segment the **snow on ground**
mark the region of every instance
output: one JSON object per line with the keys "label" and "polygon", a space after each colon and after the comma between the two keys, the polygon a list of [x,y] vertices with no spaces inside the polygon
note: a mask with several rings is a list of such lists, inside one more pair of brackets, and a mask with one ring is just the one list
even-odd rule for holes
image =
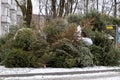
{"label": "snow on ground", "polygon": [[88,79],[91,80],[120,80],[120,77],[113,77],[111,78],[105,78],[93,79]]}
{"label": "snow on ground", "polygon": [[120,69],[120,67],[110,67],[98,66],[94,66],[96,67],[92,67],[78,68],[43,68],[31,70],[29,73],[48,73],[61,72],[66,72],[79,71],[90,71],[95,70],[93,71],[100,70],[104,70],[108,69],[106,70],[113,69]]}
{"label": "snow on ground", "polygon": [[[0,80],[67,80],[68,77],[68,80],[120,80],[120,73],[118,72],[103,72],[105,73],[98,72],[100,73],[95,73],[89,74],[91,73],[87,74],[83,74],[67,75],[46,75],[48,76],[44,75],[35,76],[27,77],[12,77],[4,78],[0,78]],[[49,73],[60,72],[64,72],[79,71],[86,71],[99,70],[103,70],[116,69],[120,69],[120,67],[112,67],[96,66],[92,67],[78,68],[5,68],[4,66],[0,66],[0,75],[15,74],[20,74],[24,73],[22,74],[30,73],[28,74],[35,73]],[[57,79],[58,78],[60,79]]]}
{"label": "snow on ground", "polygon": [[20,74],[29,72],[33,69],[29,68],[5,68],[4,66],[0,66],[0,75],[7,74]]}
{"label": "snow on ground", "polygon": [[106,72],[102,73],[98,73],[86,74],[82,74],[68,75],[61,75],[57,76],[59,75],[56,75],[52,76],[54,75],[44,76],[46,75],[42,76],[38,76],[24,77],[14,77],[4,78],[0,78],[0,80],[2,79],[3,80],[120,80],[120,78],[119,73],[113,72]]}
{"label": "snow on ground", "polygon": [[61,72],[65,72],[78,71],[86,71],[99,70],[105,70],[108,69],[106,70],[113,69],[120,69],[120,67],[111,67],[97,66],[92,67],[78,68],[5,68],[4,66],[0,66],[0,75],[7,74],[16,74],[29,73],[48,73]]}

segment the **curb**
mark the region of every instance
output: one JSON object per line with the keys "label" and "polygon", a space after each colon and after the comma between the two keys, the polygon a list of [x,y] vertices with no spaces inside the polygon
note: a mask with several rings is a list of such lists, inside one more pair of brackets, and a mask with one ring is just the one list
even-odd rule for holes
{"label": "curb", "polygon": [[119,72],[120,70],[120,69],[110,69],[108,70],[97,70],[83,71],[78,71],[64,72],[59,72],[45,73],[32,73],[18,74],[12,74],[0,75],[0,77],[26,77],[35,76],[39,76],[37,75],[41,76],[46,75],[44,76],[53,75],[67,75],[80,74],[94,73],[107,72]]}

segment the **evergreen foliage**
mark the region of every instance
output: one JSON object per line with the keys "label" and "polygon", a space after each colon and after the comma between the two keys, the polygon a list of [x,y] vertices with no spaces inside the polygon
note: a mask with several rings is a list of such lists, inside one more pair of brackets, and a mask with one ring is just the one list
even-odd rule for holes
{"label": "evergreen foliage", "polygon": [[93,65],[93,56],[89,49],[90,48],[79,46],[78,48],[79,52],[76,56],[75,59],[76,57],[77,65],[78,67],[82,67],[91,66]]}
{"label": "evergreen foliage", "polygon": [[[115,27],[113,30],[109,30],[109,31],[105,29],[105,25],[110,24],[115,24],[119,25],[120,24],[119,19],[108,16],[104,14],[104,15],[94,11],[93,12],[86,14],[88,15],[75,14],[71,14],[66,17],[68,21],[68,22],[64,19],[58,18],[47,23],[43,31],[45,32],[46,38],[40,37],[43,35],[37,31],[39,30],[35,30],[28,28],[21,28],[24,26],[14,26],[10,28],[10,32],[5,36],[0,38],[0,62],[7,67],[63,67],[67,68],[76,67],[84,67],[97,65],[98,66],[115,66],[119,65],[120,58],[120,50],[115,48],[114,46],[115,40],[109,40],[108,38],[108,34],[113,35],[111,36],[115,37]],[[77,34],[77,25],[80,24],[83,31],[87,33],[87,37],[91,38],[93,41],[93,45],[88,47],[81,42],[80,38]],[[75,23],[76,24],[71,24],[71,23]]]}
{"label": "evergreen foliage", "polygon": [[31,29],[27,28],[23,28],[19,29],[16,33],[14,37],[14,47],[18,48],[22,48],[24,50],[28,50],[29,47],[32,42],[36,40],[36,37],[34,33]]}
{"label": "evergreen foliage", "polygon": [[30,63],[28,57],[27,58],[28,54],[26,52],[20,49],[11,49],[9,52],[7,57],[6,58],[5,63],[4,61],[5,67],[29,67],[30,65]]}
{"label": "evergreen foliage", "polygon": [[59,37],[60,33],[64,31],[64,30],[68,25],[66,21],[62,19],[56,19],[50,22],[49,23],[44,29],[45,35],[46,33],[47,41],[50,43],[52,43],[59,39]]}
{"label": "evergreen foliage", "polygon": [[73,23],[80,24],[80,20],[82,19],[83,15],[81,14],[71,14],[67,16],[67,19],[69,23]]}

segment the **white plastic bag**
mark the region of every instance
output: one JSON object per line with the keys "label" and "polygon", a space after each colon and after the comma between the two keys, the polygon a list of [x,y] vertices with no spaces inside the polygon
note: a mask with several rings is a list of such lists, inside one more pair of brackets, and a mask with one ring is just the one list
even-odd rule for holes
{"label": "white plastic bag", "polygon": [[93,45],[93,41],[89,38],[87,37],[83,37],[82,40],[84,44],[85,42],[85,45],[89,46]]}

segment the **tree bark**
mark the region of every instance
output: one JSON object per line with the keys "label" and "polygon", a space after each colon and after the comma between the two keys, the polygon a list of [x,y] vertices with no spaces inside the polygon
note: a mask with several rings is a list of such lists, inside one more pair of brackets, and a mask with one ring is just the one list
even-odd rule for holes
{"label": "tree bark", "polygon": [[47,17],[48,15],[48,8],[47,3],[48,5],[48,0],[46,0],[45,7],[45,11]]}
{"label": "tree bark", "polygon": [[79,0],[76,0],[75,7],[73,11],[74,14],[77,8],[78,2],[78,1]]}
{"label": "tree bark", "polygon": [[[30,0],[28,0],[22,4],[19,3],[18,0],[15,0],[15,1],[20,8],[22,12],[23,17],[23,21],[25,21],[25,25],[28,27],[30,27],[32,16],[32,1]],[[24,1],[25,1],[26,0],[24,0]]]}
{"label": "tree bark", "polygon": [[26,23],[27,27],[30,27],[32,16],[32,1],[31,0],[27,0],[27,5],[26,18]]}
{"label": "tree bark", "polygon": [[17,1],[19,0],[15,0],[15,1],[20,8],[22,12],[23,17],[23,21],[25,21],[27,8],[26,9],[26,4],[21,4]]}
{"label": "tree bark", "polygon": [[111,13],[114,3],[113,1],[112,4],[108,13],[108,15]]}
{"label": "tree bark", "polygon": [[102,7],[102,13],[104,13],[105,4],[105,0],[103,0]]}
{"label": "tree bark", "polygon": [[99,8],[99,1],[97,0],[97,12]]}
{"label": "tree bark", "polygon": [[88,12],[88,6],[89,0],[86,0],[86,15]]}
{"label": "tree bark", "polygon": [[60,8],[59,13],[59,17],[63,17],[62,16],[64,12],[65,0],[60,0]]}
{"label": "tree bark", "polygon": [[71,0],[70,3],[70,13],[72,13],[73,7],[73,0]]}
{"label": "tree bark", "polygon": [[54,19],[57,15],[56,12],[56,0],[51,0],[51,3],[52,7],[51,5],[52,11],[52,15]]}
{"label": "tree bark", "polygon": [[114,0],[114,16],[116,19],[117,15],[117,2],[118,1]]}
{"label": "tree bark", "polygon": [[87,14],[88,12],[88,4],[89,0],[84,0],[84,13]]}

